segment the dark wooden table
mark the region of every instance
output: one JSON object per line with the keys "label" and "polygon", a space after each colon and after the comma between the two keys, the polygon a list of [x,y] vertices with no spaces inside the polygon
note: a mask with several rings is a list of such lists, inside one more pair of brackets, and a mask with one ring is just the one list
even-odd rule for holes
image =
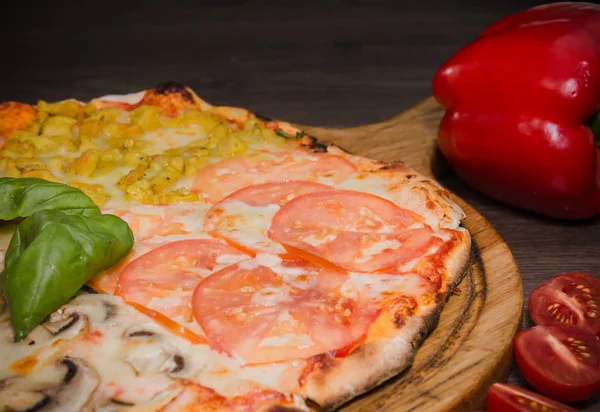
{"label": "dark wooden table", "polygon": [[[12,2],[3,5],[0,30],[1,48],[0,99],[34,102],[39,98],[53,100],[74,97],[84,100],[105,94],[138,91],[165,80],[174,79],[189,85],[209,102],[245,107],[262,114],[303,124],[330,126],[348,126],[375,122],[393,116],[431,94],[431,78],[437,67],[456,50],[469,41],[491,22],[508,14],[540,3],[529,0],[448,1],[440,0],[390,1],[205,1],[201,2],[113,1],[95,1],[70,2]],[[600,276],[600,218],[576,223],[554,221],[498,204],[469,189],[455,177],[447,177],[441,182],[474,206],[495,225],[512,250],[521,271],[526,295],[538,284],[561,271],[579,269]],[[578,406],[587,411],[600,410],[600,396]],[[515,366],[509,382],[528,387]],[[524,327],[533,324],[526,315]]]}

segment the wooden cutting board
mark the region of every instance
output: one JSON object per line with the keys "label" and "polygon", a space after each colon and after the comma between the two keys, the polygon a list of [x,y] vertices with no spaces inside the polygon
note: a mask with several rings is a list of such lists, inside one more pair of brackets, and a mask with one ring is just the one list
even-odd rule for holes
{"label": "wooden cutting board", "polygon": [[[523,294],[520,274],[511,252],[503,240],[488,221],[468,204],[455,196],[455,200],[462,206],[467,216],[463,223],[473,236],[474,243],[472,264],[457,292],[451,297],[442,312],[438,326],[421,347],[411,368],[404,373],[343,407],[343,411],[471,411],[483,406],[486,389],[492,383],[506,379],[512,362],[512,341],[521,324],[523,305]],[[393,118],[379,123],[352,128],[338,129],[297,126],[322,141],[334,143],[355,154],[385,161],[401,160],[416,170],[433,177],[447,166],[437,150],[436,141],[437,130],[443,111],[432,97]]]}

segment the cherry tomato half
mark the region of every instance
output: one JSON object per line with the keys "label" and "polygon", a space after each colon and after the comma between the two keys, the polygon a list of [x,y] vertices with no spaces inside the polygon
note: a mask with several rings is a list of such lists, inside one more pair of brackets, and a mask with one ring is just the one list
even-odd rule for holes
{"label": "cherry tomato half", "polygon": [[489,387],[486,396],[486,404],[487,412],[537,412],[541,411],[554,412],[577,412],[577,410],[541,395],[511,385],[498,383]]}
{"label": "cherry tomato half", "polygon": [[519,332],[515,339],[515,359],[525,379],[534,387],[542,393],[563,401],[576,401],[591,398],[600,388],[600,342],[595,336],[583,329],[575,326],[564,324],[557,324],[549,326],[538,326]]}
{"label": "cherry tomato half", "polygon": [[531,294],[529,298],[529,312],[532,319],[537,325],[550,325],[560,323],[576,325],[586,330],[600,338],[600,279],[588,273],[574,271],[560,274],[537,287]]}

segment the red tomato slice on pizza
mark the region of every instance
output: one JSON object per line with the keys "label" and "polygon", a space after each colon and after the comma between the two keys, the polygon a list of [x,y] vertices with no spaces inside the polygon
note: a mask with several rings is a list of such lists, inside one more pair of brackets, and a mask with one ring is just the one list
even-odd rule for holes
{"label": "red tomato slice on pizza", "polygon": [[209,202],[216,202],[239,189],[252,185],[270,182],[277,182],[289,180],[298,180],[321,181],[332,184],[339,183],[356,170],[355,166],[347,160],[339,156],[327,154],[309,154],[302,152],[271,153],[265,152],[257,152],[244,156],[239,156],[202,168],[196,177],[191,190],[202,194]]}
{"label": "red tomato slice on pizza", "polygon": [[360,296],[352,298],[344,295],[341,289],[348,277],[336,271],[319,268],[307,262],[282,261],[273,255],[267,258],[242,261],[225,268],[202,281],[194,292],[192,304],[195,317],[205,332],[211,346],[249,364],[275,362],[309,357],[348,346],[362,338],[377,315],[376,307]]}
{"label": "red tomato slice on pizza", "polygon": [[182,316],[185,321],[190,322],[193,318],[191,314],[191,297],[194,289],[199,282],[213,272],[247,257],[245,254],[217,240],[211,239],[194,239],[171,242],[154,249],[129,263],[118,278],[115,294],[121,296],[124,300],[137,303],[170,317]]}
{"label": "red tomato slice on pizza", "polygon": [[286,181],[254,185],[237,191],[213,206],[206,215],[205,222],[205,229],[215,235],[223,239],[252,254],[256,252],[264,252],[285,255],[288,251],[279,243],[266,236],[273,217],[281,207],[296,197],[306,194],[334,190],[330,186],[308,181]]}
{"label": "red tomato slice on pizza", "polygon": [[430,227],[425,225],[419,216],[375,195],[352,191],[339,190],[334,192],[322,192],[309,194],[296,198],[283,207],[272,219],[272,225],[268,233],[270,238],[281,243],[302,257],[320,264],[325,260],[341,268],[351,271],[362,272],[386,271],[394,272],[401,264],[422,254],[430,244],[433,233]]}

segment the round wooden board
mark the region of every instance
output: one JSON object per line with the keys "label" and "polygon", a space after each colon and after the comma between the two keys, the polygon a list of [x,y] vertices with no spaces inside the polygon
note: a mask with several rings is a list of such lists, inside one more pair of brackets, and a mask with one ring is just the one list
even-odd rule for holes
{"label": "round wooden board", "polygon": [[[474,245],[470,269],[454,294],[443,309],[438,325],[418,351],[412,367],[406,372],[344,406],[341,410],[440,411],[471,411],[483,406],[486,388],[492,383],[506,379],[512,360],[512,341],[521,324],[523,305],[523,295],[521,279],[517,266],[508,247],[489,222],[467,203],[455,196],[455,200],[463,207],[467,216],[463,223],[473,236]],[[297,126],[322,141],[334,143],[355,154],[384,161],[401,160],[414,169],[431,176],[438,174],[445,166],[437,151],[436,140],[437,130],[443,111],[432,97],[394,118],[371,125],[342,129],[332,129],[304,126]]]}

